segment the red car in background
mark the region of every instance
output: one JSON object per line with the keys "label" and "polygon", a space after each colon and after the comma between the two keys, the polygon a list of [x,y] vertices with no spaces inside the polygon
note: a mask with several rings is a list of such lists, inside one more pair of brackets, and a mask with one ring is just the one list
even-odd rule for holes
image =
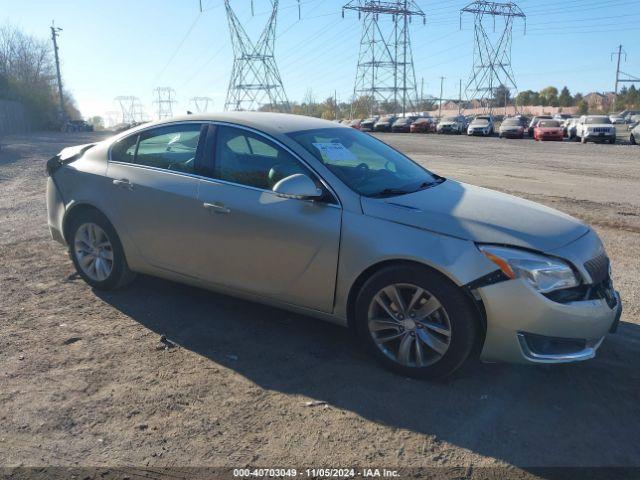
{"label": "red car in background", "polygon": [[534,129],[534,139],[537,141],[544,141],[548,140],[553,141],[562,141],[564,136],[564,132],[563,127],[560,121],[554,120],[541,120]]}
{"label": "red car in background", "polygon": [[421,117],[414,121],[410,126],[410,133],[430,133],[435,132],[436,126],[435,122],[434,122],[433,118],[429,117]]}

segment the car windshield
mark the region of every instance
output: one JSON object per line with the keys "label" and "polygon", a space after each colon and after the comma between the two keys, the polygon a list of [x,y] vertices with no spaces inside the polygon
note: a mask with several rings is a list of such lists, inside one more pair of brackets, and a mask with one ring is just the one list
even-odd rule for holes
{"label": "car windshield", "polygon": [[472,125],[486,125],[489,123],[488,119],[484,118],[477,118],[472,121]]}
{"label": "car windshield", "polygon": [[502,125],[507,126],[518,126],[520,125],[520,121],[518,119],[512,118],[508,118],[510,119],[505,119],[502,123]]}
{"label": "car windshield", "polygon": [[445,122],[456,122],[457,120],[457,118],[452,116],[450,117],[444,117],[442,121]]}
{"label": "car windshield", "polygon": [[539,127],[548,128],[560,127],[560,123],[558,121],[552,120],[541,120],[538,125]]}
{"label": "car windshield", "polygon": [[611,120],[608,117],[604,116],[587,116],[585,120],[586,125],[587,124],[611,124]]}
{"label": "car windshield", "polygon": [[378,121],[383,122],[389,122],[394,120],[396,118],[392,116],[384,116]]}
{"label": "car windshield", "polygon": [[432,120],[429,118],[420,118],[415,121],[415,123],[423,124],[421,123],[428,123]]}
{"label": "car windshield", "polygon": [[377,197],[400,195],[430,187],[444,180],[443,178],[431,173],[388,145],[371,136],[352,129],[332,128],[306,130],[287,134],[326,166],[335,175],[354,191],[364,196]]}

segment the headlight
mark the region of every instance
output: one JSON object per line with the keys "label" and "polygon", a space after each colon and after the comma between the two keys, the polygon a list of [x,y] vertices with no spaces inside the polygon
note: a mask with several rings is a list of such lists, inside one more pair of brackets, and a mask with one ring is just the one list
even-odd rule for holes
{"label": "headlight", "polygon": [[493,246],[479,246],[480,250],[485,256],[499,267],[505,275],[512,279],[522,278],[540,293],[546,293],[557,290],[576,286],[580,283],[573,270],[567,263],[559,259],[536,254],[523,250]]}

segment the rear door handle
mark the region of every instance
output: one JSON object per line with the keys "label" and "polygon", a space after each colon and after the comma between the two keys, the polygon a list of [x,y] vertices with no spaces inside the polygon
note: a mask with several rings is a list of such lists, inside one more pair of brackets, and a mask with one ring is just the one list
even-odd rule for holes
{"label": "rear door handle", "polygon": [[117,179],[112,181],[113,185],[118,186],[116,187],[126,188],[129,190],[133,190],[133,186],[128,179]]}
{"label": "rear door handle", "polygon": [[204,202],[206,203],[203,203],[203,207],[211,212],[223,214],[227,214],[231,212],[230,208],[225,207],[221,202],[209,203]]}

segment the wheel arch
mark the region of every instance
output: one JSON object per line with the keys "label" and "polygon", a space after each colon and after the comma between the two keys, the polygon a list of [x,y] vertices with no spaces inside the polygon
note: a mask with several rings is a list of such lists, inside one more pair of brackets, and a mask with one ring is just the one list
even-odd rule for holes
{"label": "wheel arch", "polygon": [[81,202],[79,203],[75,203],[68,207],[62,221],[62,232],[64,239],[69,246],[70,242],[70,234],[69,229],[71,224],[71,220],[81,213],[88,211],[92,211],[96,212],[105,218],[115,230],[115,226],[107,214],[99,208],[92,204],[87,202]]}
{"label": "wheel arch", "polygon": [[361,272],[351,286],[348,293],[346,309],[347,323],[349,330],[355,334],[355,305],[358,294],[365,282],[375,274],[383,269],[394,266],[414,266],[440,275],[443,279],[461,290],[469,300],[474,307],[477,314],[476,319],[479,323],[480,329],[480,333],[474,353],[479,355],[486,336],[487,324],[486,310],[482,301],[479,297],[474,296],[473,292],[458,282],[448,274],[432,265],[415,260],[398,258],[396,259],[387,259],[371,265]]}

